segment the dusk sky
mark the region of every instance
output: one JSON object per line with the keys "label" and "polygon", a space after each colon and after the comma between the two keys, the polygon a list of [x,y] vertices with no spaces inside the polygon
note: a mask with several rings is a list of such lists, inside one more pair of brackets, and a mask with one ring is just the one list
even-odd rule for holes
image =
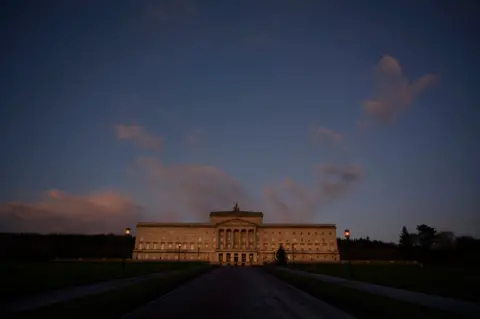
{"label": "dusk sky", "polygon": [[415,226],[422,223],[460,235],[480,236],[480,73],[478,36],[480,18],[477,1],[436,0],[370,1],[279,1],[101,1],[2,1],[0,11],[1,68],[0,73],[0,168],[0,231],[118,233],[140,221],[207,221],[211,210],[231,210],[237,201],[242,210],[263,211],[265,222],[336,223],[338,237],[348,227],[353,235],[396,242],[403,225],[413,231]]}

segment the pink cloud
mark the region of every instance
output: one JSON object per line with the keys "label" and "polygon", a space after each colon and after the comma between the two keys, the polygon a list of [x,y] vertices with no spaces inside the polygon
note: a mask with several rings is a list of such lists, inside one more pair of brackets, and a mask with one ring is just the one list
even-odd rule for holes
{"label": "pink cloud", "polygon": [[115,127],[117,139],[130,141],[134,143],[143,148],[159,151],[162,149],[163,142],[162,138],[146,131],[146,129],[141,126],[137,125],[116,125]]}
{"label": "pink cloud", "polygon": [[407,79],[403,74],[402,69],[398,61],[393,57],[386,55],[374,66],[374,98],[363,102],[363,110],[365,115],[378,121],[385,123],[393,123],[396,119],[401,111],[409,107],[418,96],[427,89],[437,84],[439,80],[439,75],[427,74],[412,82]]}
{"label": "pink cloud", "polygon": [[108,233],[122,233],[125,227],[134,227],[144,212],[143,208],[136,204],[129,198],[112,191],[106,191],[85,195],[72,195],[56,190],[48,190],[43,200],[35,203],[6,203],[0,204],[0,231],[7,232],[65,233],[81,233],[85,234]]}

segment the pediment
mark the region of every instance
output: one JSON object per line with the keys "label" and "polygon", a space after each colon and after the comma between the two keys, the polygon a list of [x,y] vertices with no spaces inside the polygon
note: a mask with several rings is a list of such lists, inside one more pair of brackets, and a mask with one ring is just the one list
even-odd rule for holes
{"label": "pediment", "polygon": [[226,220],[216,224],[216,226],[258,226],[254,223],[240,218],[231,218],[233,219]]}

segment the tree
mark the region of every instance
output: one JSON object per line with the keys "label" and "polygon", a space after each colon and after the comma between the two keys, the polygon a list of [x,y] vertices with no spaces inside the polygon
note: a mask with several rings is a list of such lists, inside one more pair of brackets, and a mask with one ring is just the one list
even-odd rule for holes
{"label": "tree", "polygon": [[405,226],[403,226],[402,229],[400,236],[399,243],[400,246],[403,247],[408,247],[412,246],[411,235]]}
{"label": "tree", "polygon": [[286,265],[287,263],[287,255],[282,245],[281,244],[278,250],[277,249],[276,256],[277,264],[280,265]]}
{"label": "tree", "polygon": [[421,247],[425,250],[429,250],[433,244],[435,239],[436,234],[436,230],[433,228],[427,225],[423,224],[417,226],[418,236],[419,236],[419,240]]}
{"label": "tree", "polygon": [[412,235],[410,234],[405,226],[403,226],[402,229],[400,236],[399,243],[399,247],[401,251],[404,258],[405,259],[410,259],[412,256],[412,250],[413,246],[412,241]]}

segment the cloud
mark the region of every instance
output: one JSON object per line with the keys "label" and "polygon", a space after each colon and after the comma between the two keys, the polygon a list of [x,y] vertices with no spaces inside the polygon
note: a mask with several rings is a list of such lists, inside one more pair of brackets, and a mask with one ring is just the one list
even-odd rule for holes
{"label": "cloud", "polygon": [[[403,74],[401,66],[395,58],[385,54],[374,67],[374,97],[363,102],[363,111],[366,116],[382,123],[393,123],[396,119],[401,111],[407,108],[411,105],[415,98],[419,96],[422,92],[438,83],[439,79],[439,75],[427,74],[412,82],[409,81]],[[365,127],[365,120],[361,120],[362,127]]]}
{"label": "cloud", "polygon": [[348,165],[344,166],[331,164],[327,165],[318,165],[315,169],[317,177],[316,184],[312,187],[306,187],[296,182],[289,178],[276,186],[268,186],[264,188],[264,198],[266,206],[270,208],[275,214],[274,218],[276,218],[283,222],[301,222],[312,221],[314,217],[323,206],[345,195],[361,181],[363,177],[363,169],[357,165]]}
{"label": "cloud", "polygon": [[149,149],[157,151],[161,150],[163,145],[163,141],[161,137],[156,136],[146,131],[142,126],[136,125],[116,125],[115,127],[117,139],[122,140],[127,140],[133,142],[142,148]]}
{"label": "cloud", "polygon": [[129,198],[112,191],[105,191],[83,196],[71,195],[58,190],[49,190],[42,201],[34,203],[6,203],[0,204],[0,231],[5,232],[64,233],[96,234],[101,233],[122,233],[125,227],[133,227],[142,217],[144,209],[135,203]]}
{"label": "cloud", "polygon": [[[198,221],[204,221],[210,211],[230,209],[238,201],[243,209],[257,209],[256,199],[248,193],[242,185],[225,171],[214,166],[199,164],[187,164],[179,163],[166,165],[156,158],[144,157],[137,160],[135,167],[136,174],[146,183],[147,191],[156,201],[158,211],[167,214],[169,218],[175,217],[176,220],[192,219]],[[157,218],[163,218],[166,216],[157,216]]]}
{"label": "cloud", "polygon": [[310,133],[312,140],[316,143],[326,143],[324,142],[335,144],[341,143],[344,139],[344,138],[343,134],[328,129],[324,127],[320,127],[316,126],[317,127],[313,127],[310,129]]}

